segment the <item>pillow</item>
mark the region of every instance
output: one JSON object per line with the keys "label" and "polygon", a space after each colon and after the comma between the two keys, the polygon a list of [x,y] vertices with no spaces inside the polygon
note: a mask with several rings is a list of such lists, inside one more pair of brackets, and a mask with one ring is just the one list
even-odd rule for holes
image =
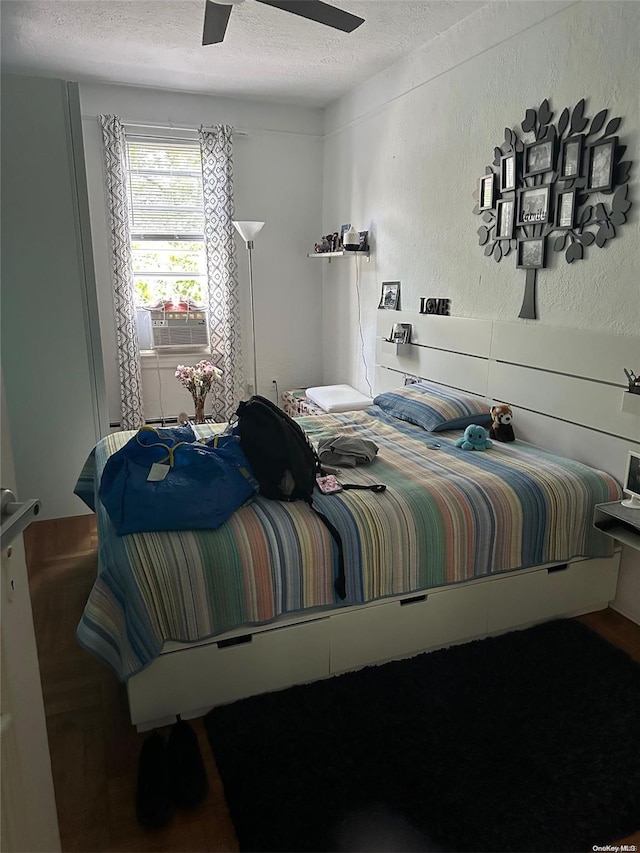
{"label": "pillow", "polygon": [[373,400],[345,383],[340,385],[319,386],[306,389],[306,398],[324,411],[334,413],[361,410],[368,408],[373,404]]}
{"label": "pillow", "polygon": [[376,396],[373,402],[387,413],[399,419],[412,423],[432,432],[463,428],[471,424],[477,424],[481,426],[489,426],[492,420],[489,407],[484,401],[457,390],[422,381]]}

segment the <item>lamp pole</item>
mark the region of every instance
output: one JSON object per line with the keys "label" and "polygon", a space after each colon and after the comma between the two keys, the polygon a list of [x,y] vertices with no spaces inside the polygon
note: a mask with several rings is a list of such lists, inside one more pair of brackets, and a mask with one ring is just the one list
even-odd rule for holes
{"label": "lamp pole", "polygon": [[253,281],[252,252],[254,245],[253,239],[261,230],[265,223],[257,221],[237,221],[233,220],[233,224],[240,235],[245,240],[248,254],[249,270],[250,309],[252,333],[253,363],[253,393],[257,394],[257,363],[256,344],[255,323],[254,302]]}
{"label": "lamp pole", "polygon": [[253,275],[252,260],[253,240],[247,240],[247,246],[249,269],[250,312],[251,318],[253,361],[253,393],[257,394],[258,390],[257,373],[256,339],[255,328],[254,298],[253,285]]}

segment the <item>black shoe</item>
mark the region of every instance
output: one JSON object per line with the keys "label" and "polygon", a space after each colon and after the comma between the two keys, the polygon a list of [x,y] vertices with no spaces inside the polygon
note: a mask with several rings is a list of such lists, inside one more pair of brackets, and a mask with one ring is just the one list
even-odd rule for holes
{"label": "black shoe", "polygon": [[207,794],[209,787],[208,778],[200,750],[196,733],[189,724],[178,717],[178,721],[172,728],[166,746],[166,760],[169,776],[170,793],[175,805],[184,808],[192,808],[199,804]]}
{"label": "black shoe", "polygon": [[145,829],[159,829],[167,825],[172,815],[173,808],[170,796],[170,783],[166,760],[164,739],[160,733],[154,731],[145,741],[142,747],[139,760],[139,767],[136,800],[136,815],[139,822]]}

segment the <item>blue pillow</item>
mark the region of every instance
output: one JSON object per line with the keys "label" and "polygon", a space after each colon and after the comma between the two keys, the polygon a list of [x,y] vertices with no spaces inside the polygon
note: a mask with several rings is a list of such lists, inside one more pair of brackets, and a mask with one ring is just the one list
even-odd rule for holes
{"label": "blue pillow", "polygon": [[454,389],[423,381],[406,386],[378,395],[373,402],[387,413],[399,419],[419,426],[428,431],[433,432],[465,428],[472,423],[482,426],[489,426],[492,420],[489,406],[481,400]]}

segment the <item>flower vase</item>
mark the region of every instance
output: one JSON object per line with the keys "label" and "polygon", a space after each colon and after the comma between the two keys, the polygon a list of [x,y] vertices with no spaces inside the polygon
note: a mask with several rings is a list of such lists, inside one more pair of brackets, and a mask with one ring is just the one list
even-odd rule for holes
{"label": "flower vase", "polygon": [[205,423],[205,417],[204,412],[205,402],[206,396],[194,396],[195,413],[194,422],[197,424],[201,424]]}

